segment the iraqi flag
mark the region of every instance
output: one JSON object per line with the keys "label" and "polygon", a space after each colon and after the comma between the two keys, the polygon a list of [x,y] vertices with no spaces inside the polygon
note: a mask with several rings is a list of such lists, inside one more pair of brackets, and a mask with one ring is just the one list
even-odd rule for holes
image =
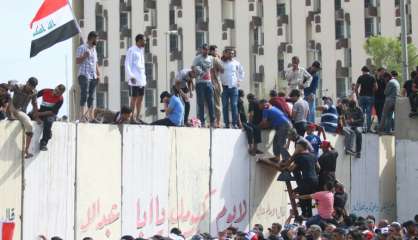
{"label": "iraqi flag", "polygon": [[9,222],[0,222],[0,240],[13,240],[13,234],[15,226],[15,223]]}
{"label": "iraqi flag", "polygon": [[33,39],[31,45],[31,50],[30,57],[34,57],[40,52],[58,43],[68,39],[79,33],[80,33],[79,27],[71,8],[67,0],[45,0],[30,24]]}

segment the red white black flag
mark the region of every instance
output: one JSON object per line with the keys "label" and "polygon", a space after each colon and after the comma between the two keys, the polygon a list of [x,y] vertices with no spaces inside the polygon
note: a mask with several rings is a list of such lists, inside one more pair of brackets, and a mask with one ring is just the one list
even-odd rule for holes
{"label": "red white black flag", "polygon": [[71,8],[67,0],[45,0],[30,24],[33,38],[32,40],[30,57],[34,57],[40,52],[54,45],[55,44],[68,39],[80,33],[78,25]]}

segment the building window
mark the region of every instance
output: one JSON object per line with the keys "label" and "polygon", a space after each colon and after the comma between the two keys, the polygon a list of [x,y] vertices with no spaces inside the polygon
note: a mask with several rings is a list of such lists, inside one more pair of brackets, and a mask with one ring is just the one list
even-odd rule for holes
{"label": "building window", "polygon": [[400,0],[395,0],[395,7],[399,7],[400,5]]}
{"label": "building window", "polygon": [[344,21],[338,21],[340,20],[336,21],[335,26],[336,35],[336,39],[340,39],[344,38]]}
{"label": "building window", "polygon": [[125,68],[124,63],[122,66],[121,64],[120,71],[120,80],[121,82],[125,82],[125,76],[126,78],[125,73]]}
{"label": "building window", "polygon": [[105,56],[105,45],[103,40],[101,40],[97,41],[96,49],[97,55],[97,56],[99,59],[103,59]]}
{"label": "building window", "polygon": [[373,18],[366,18],[365,21],[365,37],[369,37],[374,35],[374,23]]}
{"label": "building window", "polygon": [[154,107],[154,101],[155,103],[154,96],[154,90],[152,89],[146,89],[145,92],[145,106],[146,108],[150,108]]}
{"label": "building window", "polygon": [[346,94],[347,90],[346,82],[346,78],[343,78],[337,77],[337,97],[344,97],[348,94]]}
{"label": "building window", "polygon": [[374,1],[372,0],[364,0],[364,7],[366,8],[375,6],[374,5]]}
{"label": "building window", "polygon": [[105,24],[104,21],[104,17],[97,15],[96,16],[96,30],[97,32],[101,32],[105,31],[105,26],[104,28]]}
{"label": "building window", "polygon": [[173,52],[177,50],[178,48],[178,36],[175,34],[170,34],[169,36],[170,52]]}
{"label": "building window", "polygon": [[129,22],[128,13],[126,12],[121,12],[120,15],[120,28],[121,32],[122,30],[129,29]]}
{"label": "building window", "polygon": [[152,81],[154,79],[153,76],[153,63],[145,63],[145,71],[147,79],[147,81]]}
{"label": "building window", "polygon": [[96,107],[98,108],[107,109],[107,104],[106,97],[107,93],[103,91],[97,91],[96,98],[97,98],[96,103]]}
{"label": "building window", "polygon": [[196,5],[195,10],[195,14],[196,22],[204,21],[204,7],[201,5]]}
{"label": "building window", "polygon": [[335,0],[335,10],[338,10],[342,8],[341,0]]}
{"label": "building window", "polygon": [[321,12],[321,0],[314,0],[313,8],[314,12],[319,12],[317,13]]}
{"label": "building window", "polygon": [[205,37],[205,32],[196,32],[196,49],[198,49],[206,42]]}
{"label": "building window", "polygon": [[277,14],[278,18],[280,16],[285,16],[286,14],[286,5],[283,3],[279,4],[277,4]]}
{"label": "building window", "polygon": [[169,12],[169,25],[174,25],[175,23],[175,10],[173,9],[172,8]]}
{"label": "building window", "polygon": [[129,91],[127,90],[122,90],[121,93],[121,106],[129,106]]}

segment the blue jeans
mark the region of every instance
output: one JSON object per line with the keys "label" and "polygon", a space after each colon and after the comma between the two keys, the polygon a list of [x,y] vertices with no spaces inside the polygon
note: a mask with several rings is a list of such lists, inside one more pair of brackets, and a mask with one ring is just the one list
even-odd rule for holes
{"label": "blue jeans", "polygon": [[231,106],[232,118],[232,125],[237,127],[238,123],[238,111],[237,107],[238,95],[238,91],[237,87],[229,88],[226,86],[224,86],[222,94],[223,115],[225,127],[228,127],[230,122],[229,121],[229,106]]}
{"label": "blue jeans", "polygon": [[367,131],[369,131],[371,126],[372,116],[372,107],[374,104],[374,97],[370,96],[360,96],[359,99],[359,105],[363,112],[363,114],[366,114],[366,117]]}
{"label": "blue jeans", "polygon": [[308,229],[311,225],[315,225],[322,226],[330,220],[332,219],[325,219],[321,218],[319,214],[309,218],[306,222],[306,226]]}
{"label": "blue jeans", "polygon": [[208,109],[209,113],[210,123],[212,126],[214,123],[215,118],[214,111],[214,91],[212,83],[209,81],[205,82],[201,82],[197,83],[196,88],[197,101],[198,111],[198,116],[203,127],[205,125],[204,108],[206,102]]}
{"label": "blue jeans", "polygon": [[306,95],[305,100],[308,102],[309,106],[309,113],[307,119],[308,122],[311,123],[315,123],[316,106],[316,102],[315,95],[310,95],[309,99]]}
{"label": "blue jeans", "polygon": [[384,104],[382,115],[382,119],[380,123],[379,130],[388,133],[392,131],[393,129],[394,124],[393,119],[393,114],[395,110],[395,107],[396,101],[394,100],[387,99]]}

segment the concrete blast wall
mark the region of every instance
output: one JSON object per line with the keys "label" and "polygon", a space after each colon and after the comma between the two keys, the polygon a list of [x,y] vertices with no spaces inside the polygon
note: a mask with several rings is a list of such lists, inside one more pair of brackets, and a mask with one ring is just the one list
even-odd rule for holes
{"label": "concrete blast wall", "polygon": [[[18,122],[0,122],[0,221],[15,222],[15,239],[31,240],[42,234],[48,237],[59,236],[65,239],[81,239],[88,236],[98,239],[116,239],[122,235],[149,237],[155,234],[167,235],[171,227],[179,227],[188,238],[197,232],[211,232],[213,235],[231,225],[248,230],[255,222],[267,226],[273,222],[284,222],[289,210],[288,199],[284,184],[276,181],[277,172],[265,165],[259,164],[248,154],[245,134],[239,130],[152,127],[128,125],[122,126],[54,123],[53,136],[47,152],[39,152],[40,127],[36,126],[33,146],[34,158],[23,160],[21,153],[23,141],[23,134]],[[350,197],[347,207],[357,214],[373,214],[380,218],[395,219],[394,143],[391,137],[364,136],[363,158],[355,159],[343,154],[343,137],[328,135],[340,154],[337,165],[337,176],[345,185]],[[273,134],[266,132],[263,136],[262,150],[271,155]]]}

